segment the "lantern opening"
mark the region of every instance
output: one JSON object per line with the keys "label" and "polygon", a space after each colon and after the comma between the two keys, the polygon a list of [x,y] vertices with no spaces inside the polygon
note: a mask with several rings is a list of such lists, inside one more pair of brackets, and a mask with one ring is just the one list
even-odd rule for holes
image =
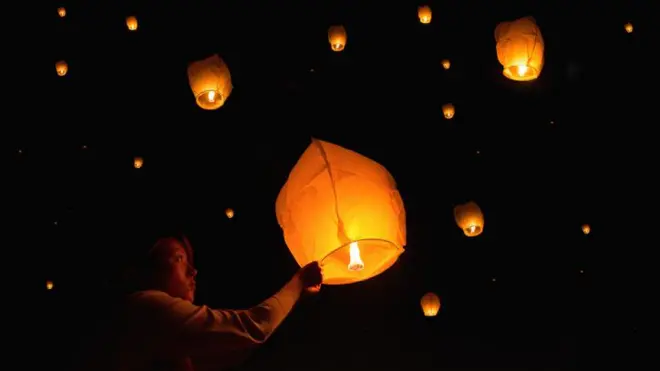
{"label": "lantern opening", "polygon": [[506,77],[516,81],[528,81],[536,79],[540,74],[538,70],[533,67],[526,65],[515,65],[504,69],[503,73]]}
{"label": "lantern opening", "polygon": [[221,93],[217,90],[207,90],[200,93],[197,98],[197,103],[201,108],[211,110],[216,109],[224,105],[224,98]]}
{"label": "lantern opening", "polygon": [[344,45],[340,43],[335,43],[331,45],[333,46],[332,47],[333,51],[342,51],[344,49]]}
{"label": "lantern opening", "polygon": [[469,236],[478,235],[480,232],[481,234],[481,227],[477,225],[469,225],[465,230],[465,234]]}
{"label": "lantern opening", "polygon": [[353,283],[369,279],[380,274],[392,266],[397,260],[399,255],[403,253],[404,249],[395,245],[394,243],[380,239],[363,239],[348,243],[334,250],[321,260],[325,276],[330,278],[326,278],[323,284],[335,285]]}

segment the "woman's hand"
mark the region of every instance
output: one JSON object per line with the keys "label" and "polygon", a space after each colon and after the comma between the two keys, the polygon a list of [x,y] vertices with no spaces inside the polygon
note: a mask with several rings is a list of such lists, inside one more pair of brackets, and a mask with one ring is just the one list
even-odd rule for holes
{"label": "woman's hand", "polygon": [[304,290],[310,293],[315,293],[320,291],[321,285],[323,281],[323,275],[321,265],[317,262],[313,262],[306,265],[299,270],[297,274],[301,281],[303,285]]}

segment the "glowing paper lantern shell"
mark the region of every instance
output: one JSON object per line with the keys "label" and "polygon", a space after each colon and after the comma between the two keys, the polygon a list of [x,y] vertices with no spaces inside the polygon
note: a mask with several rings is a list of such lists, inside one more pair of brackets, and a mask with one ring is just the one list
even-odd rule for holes
{"label": "glowing paper lantern shell", "polygon": [[[355,283],[374,277],[391,267],[403,252],[406,241],[406,225],[404,205],[393,178],[385,168],[376,162],[357,153],[328,142],[313,139],[291,172],[277,199],[276,212],[287,245],[299,265],[303,266],[313,261],[321,261],[324,273],[324,284],[334,285]],[[355,246],[356,241],[364,269],[354,271],[348,268],[351,258],[351,245]]]}
{"label": "glowing paper lantern shell", "polygon": [[435,293],[429,292],[422,297],[420,302],[423,312],[426,317],[433,317],[437,315],[441,307],[440,299]]}
{"label": "glowing paper lantern shell", "polygon": [[134,16],[130,16],[126,18],[126,23],[128,30],[133,31],[137,30],[138,28],[138,21],[136,17]]}
{"label": "glowing paper lantern shell", "polygon": [[537,79],[540,75],[544,64],[544,42],[539,28],[536,23],[534,18],[530,17],[526,17],[510,22],[503,22],[498,25],[495,30],[495,34],[497,55],[499,61],[503,67],[503,74],[508,78],[515,81],[529,81]]}
{"label": "glowing paper lantern shell", "polygon": [[65,76],[68,72],[68,64],[64,61],[58,61],[56,64],[56,72],[58,76]]}
{"label": "glowing paper lantern shell", "polygon": [[582,231],[584,235],[586,235],[590,234],[591,230],[591,228],[589,224],[583,224],[582,227]]}
{"label": "glowing paper lantern shell", "polygon": [[484,224],[484,217],[482,212],[478,205],[474,202],[471,201],[465,204],[456,206],[454,210],[454,214],[457,225],[463,230],[464,234],[469,237],[475,237],[479,235],[483,232]]}
{"label": "glowing paper lantern shell", "polygon": [[230,72],[228,67],[218,55],[214,55],[209,58],[191,63],[188,68],[188,74],[189,82],[197,103],[200,108],[207,110],[214,110],[222,107],[230,95],[233,89]]}
{"label": "glowing paper lantern shell", "polygon": [[341,25],[336,25],[330,27],[328,31],[328,38],[332,51],[339,52],[344,50],[347,42],[347,34],[345,28]]}
{"label": "glowing paper lantern shell", "polygon": [[418,7],[418,15],[419,19],[422,24],[430,24],[432,19],[432,11],[430,7],[428,6],[422,6]]}

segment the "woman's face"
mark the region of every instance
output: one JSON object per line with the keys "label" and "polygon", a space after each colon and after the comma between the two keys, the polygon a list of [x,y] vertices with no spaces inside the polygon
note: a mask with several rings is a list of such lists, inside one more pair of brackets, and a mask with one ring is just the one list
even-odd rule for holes
{"label": "woman's face", "polygon": [[188,256],[184,247],[179,241],[172,239],[159,248],[158,252],[159,266],[161,269],[158,270],[157,284],[159,288],[174,297],[192,302],[194,298],[196,286],[196,279],[197,271],[188,260]]}

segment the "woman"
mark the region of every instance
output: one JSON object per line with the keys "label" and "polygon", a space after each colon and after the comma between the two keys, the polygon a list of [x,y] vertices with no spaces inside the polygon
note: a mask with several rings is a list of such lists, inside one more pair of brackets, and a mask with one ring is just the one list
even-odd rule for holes
{"label": "woman", "polygon": [[227,365],[236,354],[265,342],[284,320],[304,291],[316,292],[322,283],[322,272],[318,263],[314,262],[300,269],[280,291],[259,305],[247,310],[219,310],[193,304],[197,272],[193,265],[192,248],[185,237],[169,237],[158,240],[141,262],[132,270],[132,282],[137,282],[136,291],[128,295],[118,311],[119,315],[112,323],[112,331],[104,335],[104,344],[97,347],[97,351],[89,354],[91,359],[82,369],[86,370],[131,371],[161,370],[192,371],[194,359],[214,359],[216,369]]}

